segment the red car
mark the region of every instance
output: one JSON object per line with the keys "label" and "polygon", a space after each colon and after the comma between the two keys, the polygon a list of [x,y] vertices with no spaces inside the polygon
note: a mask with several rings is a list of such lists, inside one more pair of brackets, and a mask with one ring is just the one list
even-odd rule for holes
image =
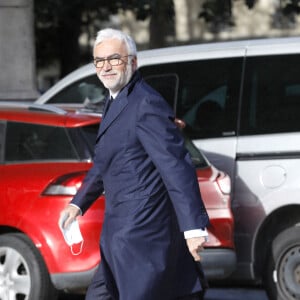
{"label": "red car", "polygon": [[[87,287],[100,261],[99,242],[104,210],[104,196],[100,197],[83,217],[78,218],[84,242],[80,255],[73,255],[70,248],[65,242],[58,225],[59,214],[79,188],[86,173],[92,165],[94,143],[101,118],[83,113],[68,112],[53,106],[43,105],[0,103],[0,275],[0,300],[8,300],[54,300],[57,296],[57,290],[78,291]],[[230,207],[230,179],[226,174],[211,166],[199,151],[188,139],[186,145],[192,155],[196,168],[202,196],[210,217],[209,240],[203,253],[203,263],[206,274],[210,280],[225,278],[231,274],[236,259],[233,240],[233,219]],[[80,245],[75,245],[73,252],[79,252]]]}

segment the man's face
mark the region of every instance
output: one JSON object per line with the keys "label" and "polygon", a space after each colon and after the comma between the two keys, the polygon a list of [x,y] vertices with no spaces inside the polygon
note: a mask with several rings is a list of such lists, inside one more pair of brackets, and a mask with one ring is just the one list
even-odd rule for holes
{"label": "man's face", "polygon": [[128,53],[126,45],[121,41],[117,39],[107,39],[102,42],[94,47],[94,62],[98,62],[99,66],[96,65],[96,69],[97,75],[106,88],[107,88],[113,93],[120,91],[129,81],[132,75],[136,68],[136,58],[131,56],[128,57]]}

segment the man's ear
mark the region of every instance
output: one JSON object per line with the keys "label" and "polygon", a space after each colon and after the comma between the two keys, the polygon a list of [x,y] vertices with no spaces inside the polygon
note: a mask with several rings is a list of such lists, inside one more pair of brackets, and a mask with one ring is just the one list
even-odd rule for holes
{"label": "man's ear", "polygon": [[135,55],[133,58],[132,56],[131,63],[133,70],[134,72],[137,68],[137,58]]}

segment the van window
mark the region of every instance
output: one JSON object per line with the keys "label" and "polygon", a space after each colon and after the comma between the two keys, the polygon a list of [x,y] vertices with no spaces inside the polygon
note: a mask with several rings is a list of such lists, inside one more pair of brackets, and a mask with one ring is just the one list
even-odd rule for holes
{"label": "van window", "polygon": [[[236,134],[237,114],[237,110],[242,69],[242,58],[227,58],[225,59],[202,60],[196,61],[188,61],[140,67],[140,70],[146,81],[156,89],[161,91],[164,79],[163,76],[168,77],[170,83],[170,75],[173,74],[173,78],[177,78],[176,84],[169,85],[168,89],[173,91],[167,94],[174,95],[172,99],[166,99],[175,108],[176,117],[184,120],[187,126],[184,130],[187,135],[192,138],[202,138],[221,137]],[[154,81],[147,78],[153,78],[154,75],[159,75],[162,80]]]}
{"label": "van window", "polygon": [[91,76],[85,77],[69,85],[63,89],[58,93],[49,99],[47,103],[51,104],[60,103],[75,103],[82,104],[82,103],[86,105],[90,103],[94,104],[102,102],[104,103],[105,98],[106,94],[106,90],[95,74]]}
{"label": "van window", "polygon": [[176,107],[178,87],[179,81],[177,74],[161,74],[157,75],[150,75],[145,78],[145,81],[150,85],[155,88],[155,90],[159,92],[173,109],[174,109],[175,112]]}
{"label": "van window", "polygon": [[246,61],[245,77],[240,133],[245,135],[279,133],[300,131],[300,68],[296,67],[300,64],[300,55],[276,55],[272,56],[248,57]]}

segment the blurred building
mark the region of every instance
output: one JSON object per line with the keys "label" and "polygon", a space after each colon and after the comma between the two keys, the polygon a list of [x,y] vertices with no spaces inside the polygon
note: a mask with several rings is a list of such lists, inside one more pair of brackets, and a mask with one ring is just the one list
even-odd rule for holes
{"label": "blurred building", "polygon": [[24,101],[35,99],[38,95],[36,87],[35,54],[33,27],[33,0],[0,0],[0,86],[0,100],[26,100]]}
{"label": "blurred building", "polygon": [[[228,1],[231,5],[231,11],[217,19],[209,23],[199,16],[203,10],[203,4],[208,0],[173,0],[175,11],[174,27],[175,27],[174,35],[166,36],[170,45],[175,45],[185,43],[199,43],[217,41],[271,37],[294,36],[300,35],[300,16],[295,13],[284,14],[282,10],[282,4],[288,1],[274,0],[253,0],[253,7],[246,6],[247,0],[234,0]],[[149,20],[143,21],[137,21],[132,13],[127,11],[120,14],[118,18],[120,28],[132,33],[138,43],[145,46],[149,41]]]}
{"label": "blurred building", "polygon": [[[138,20],[133,11],[125,10],[120,10],[118,14],[110,16],[108,21],[98,20],[97,27],[103,28],[109,26],[122,29],[134,37],[140,50],[151,48],[229,40],[300,35],[300,18],[297,13],[285,14],[282,7],[287,1],[277,0],[225,0],[216,3],[225,3],[224,11],[209,22],[204,18],[204,7],[218,0],[173,0],[174,8],[174,18],[166,19],[156,14],[152,21],[149,17],[142,21]],[[0,65],[1,69],[0,80],[0,100],[7,99],[34,99],[37,95],[37,91],[43,92],[53,85],[59,78],[60,64],[58,60],[46,68],[36,70],[33,27],[33,0],[0,0]],[[88,24],[84,33],[78,38],[83,49],[92,49],[94,35],[88,30],[96,24]],[[159,39],[152,38],[159,35]],[[249,4],[254,4],[250,9]],[[163,0],[157,3],[162,4]]]}

